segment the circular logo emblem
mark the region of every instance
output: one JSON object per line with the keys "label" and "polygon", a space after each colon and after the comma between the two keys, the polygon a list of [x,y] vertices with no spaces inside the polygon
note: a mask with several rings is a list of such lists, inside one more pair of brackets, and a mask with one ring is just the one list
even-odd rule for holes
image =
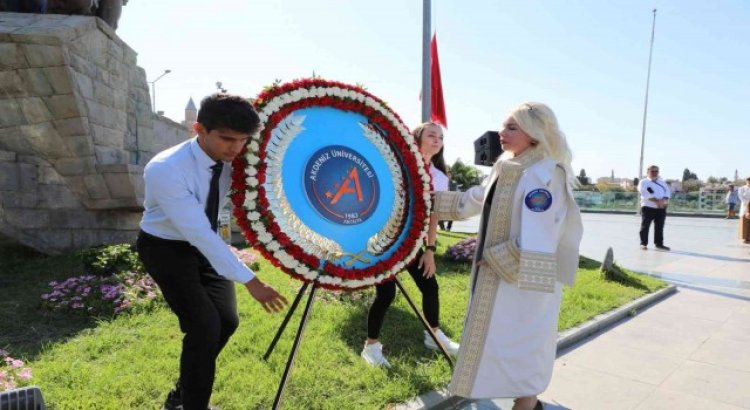
{"label": "circular logo emblem", "polygon": [[305,167],[304,178],[305,194],[312,205],[323,217],[332,222],[343,225],[352,225],[362,223],[370,217],[377,206],[379,198],[378,178],[371,164],[356,151],[348,147],[337,145],[331,145],[316,151],[308,161]]}
{"label": "circular logo emblem", "polygon": [[552,195],[548,190],[544,189],[534,189],[527,194],[524,201],[527,208],[533,212],[543,212],[549,209],[552,203]]}

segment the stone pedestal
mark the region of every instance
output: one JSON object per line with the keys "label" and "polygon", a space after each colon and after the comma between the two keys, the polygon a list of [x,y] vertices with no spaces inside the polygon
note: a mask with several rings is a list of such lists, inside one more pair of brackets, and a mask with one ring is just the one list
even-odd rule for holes
{"label": "stone pedestal", "polygon": [[107,24],[95,17],[0,13],[0,243],[20,243],[45,252],[55,252],[106,243],[133,242],[138,226],[143,198],[142,168],[154,154],[189,137],[188,130],[174,122],[160,118],[152,113],[149,92],[144,70],[136,65],[136,53],[121,40]]}

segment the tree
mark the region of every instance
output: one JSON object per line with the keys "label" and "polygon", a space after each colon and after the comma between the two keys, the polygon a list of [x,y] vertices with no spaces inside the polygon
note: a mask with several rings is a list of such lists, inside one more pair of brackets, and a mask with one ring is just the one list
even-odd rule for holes
{"label": "tree", "polygon": [[717,178],[713,176],[709,176],[706,181],[707,184],[713,185],[718,184],[719,181],[718,178]]}
{"label": "tree", "polygon": [[451,177],[453,181],[457,184],[460,190],[465,190],[472,186],[479,185],[482,180],[482,175],[478,168],[471,165],[464,164],[460,159],[457,159],[455,163],[450,167]]}
{"label": "tree", "polygon": [[683,172],[683,176],[682,180],[683,182],[691,180],[698,180],[698,178],[696,174],[691,172],[690,171],[688,168],[685,168]]}
{"label": "tree", "polygon": [[582,168],[578,177],[577,178],[581,186],[585,186],[590,184],[590,180],[589,179],[586,175],[585,169]]}

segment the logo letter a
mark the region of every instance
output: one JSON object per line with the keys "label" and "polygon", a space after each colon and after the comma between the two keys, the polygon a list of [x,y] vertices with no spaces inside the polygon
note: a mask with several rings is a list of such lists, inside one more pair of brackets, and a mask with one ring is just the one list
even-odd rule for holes
{"label": "logo letter a", "polygon": [[[363,202],[363,196],[359,179],[357,169],[353,167],[349,173],[347,178],[336,193],[334,197],[331,202],[332,205],[338,202],[342,195],[349,193],[356,193],[358,202]],[[354,183],[354,188],[350,187],[350,183]]]}

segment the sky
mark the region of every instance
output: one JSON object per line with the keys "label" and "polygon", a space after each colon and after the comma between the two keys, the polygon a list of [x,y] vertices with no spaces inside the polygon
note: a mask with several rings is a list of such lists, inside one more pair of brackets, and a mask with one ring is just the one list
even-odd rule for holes
{"label": "sky", "polygon": [[[638,175],[653,12],[657,8],[644,149],[644,169],[652,163],[660,166],[662,177],[680,179],[686,167],[700,178],[750,176],[750,158],[747,154],[750,110],[750,2],[746,0],[605,0],[471,0],[432,0],[432,27],[437,34],[448,127],[445,131],[445,158],[450,165],[459,157],[464,163],[474,163],[473,141],[488,130],[498,130],[512,108],[525,101],[544,102],[554,110],[574,154],[573,167],[577,174],[583,168],[589,177],[611,176],[632,178]],[[289,81],[314,75],[361,86],[389,103],[411,129],[421,122],[422,2],[418,0],[210,0],[131,0],[124,8],[117,33],[138,55],[138,63],[151,82],[168,69],[172,72],[156,81],[156,109],[180,122],[190,96],[198,103],[203,97],[216,91],[219,80],[228,91],[252,98],[275,80]]]}

